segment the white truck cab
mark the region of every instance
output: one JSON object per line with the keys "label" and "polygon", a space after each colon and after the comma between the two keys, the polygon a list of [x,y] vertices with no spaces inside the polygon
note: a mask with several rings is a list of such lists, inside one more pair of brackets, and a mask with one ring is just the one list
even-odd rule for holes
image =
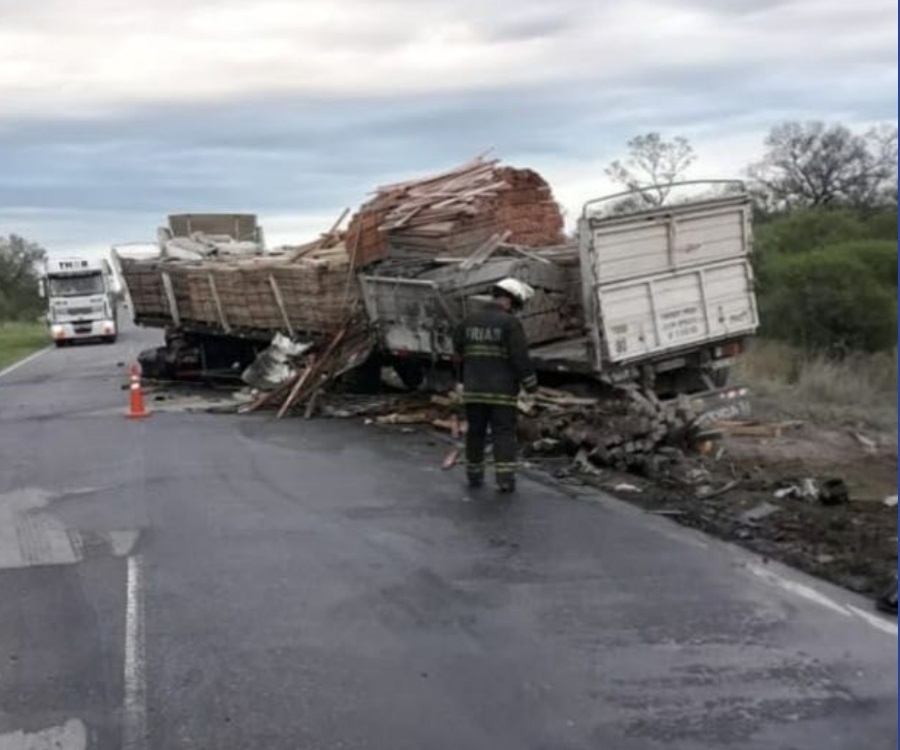
{"label": "white truck cab", "polygon": [[47,259],[41,285],[44,296],[48,299],[48,320],[53,340],[58,347],[75,340],[101,340],[111,343],[115,341],[118,333],[117,316],[117,298],[112,270],[107,260],[78,257],[62,257]]}

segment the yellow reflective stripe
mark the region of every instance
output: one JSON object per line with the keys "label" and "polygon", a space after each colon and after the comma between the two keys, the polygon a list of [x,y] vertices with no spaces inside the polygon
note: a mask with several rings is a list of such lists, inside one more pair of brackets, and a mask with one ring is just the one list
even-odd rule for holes
{"label": "yellow reflective stripe", "polygon": [[507,352],[503,347],[487,345],[474,345],[465,347],[464,357],[488,357],[507,358]]}
{"label": "yellow reflective stripe", "polygon": [[464,391],[463,398],[464,403],[480,403],[492,405],[510,405],[515,406],[518,401],[517,396],[512,396],[500,394],[470,393]]}

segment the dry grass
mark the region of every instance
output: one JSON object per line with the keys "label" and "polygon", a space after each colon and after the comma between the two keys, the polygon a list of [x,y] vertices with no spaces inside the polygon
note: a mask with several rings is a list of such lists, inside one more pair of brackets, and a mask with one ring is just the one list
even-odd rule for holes
{"label": "dry grass", "polygon": [[49,333],[46,325],[41,323],[26,323],[0,322],[0,370],[8,366],[50,343]]}
{"label": "dry grass", "polygon": [[837,423],[851,425],[864,425],[896,433],[898,396],[897,389],[897,352],[852,355],[841,361],[834,361],[821,357],[809,357],[799,350],[779,342],[757,340],[739,362],[735,375],[736,379],[752,388],[763,409],[774,410],[786,415],[821,423]]}

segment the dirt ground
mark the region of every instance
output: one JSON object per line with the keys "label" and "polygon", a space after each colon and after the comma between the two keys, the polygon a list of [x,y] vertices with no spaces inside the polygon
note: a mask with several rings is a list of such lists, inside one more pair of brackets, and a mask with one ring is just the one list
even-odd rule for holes
{"label": "dirt ground", "polygon": [[[725,436],[717,450],[707,457],[688,456],[670,473],[654,481],[603,470],[586,474],[554,461],[535,461],[535,467],[553,472],[560,480],[583,482],[690,527],[694,527],[863,594],[877,595],[893,582],[897,567],[897,508],[885,504],[885,499],[897,493],[897,443],[864,435],[857,437],[852,431],[804,424],[780,437],[765,438]],[[842,479],[850,493],[847,504],[828,506],[815,499],[775,496],[779,489],[808,480]]]}

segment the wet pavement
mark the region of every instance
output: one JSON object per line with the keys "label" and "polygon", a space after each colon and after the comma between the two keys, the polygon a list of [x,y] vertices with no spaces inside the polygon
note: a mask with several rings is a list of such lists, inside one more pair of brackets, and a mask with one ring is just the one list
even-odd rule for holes
{"label": "wet pavement", "polygon": [[565,492],[526,479],[513,500],[464,491],[461,474],[439,468],[446,446],[422,431],[409,434],[348,422],[170,413],[137,422],[125,421],[121,363],[154,340],[149,332],[126,331],[118,345],[53,350],[0,378],[0,520],[6,519],[0,542],[0,748],[14,736],[33,746],[54,731],[62,748],[367,748],[382,749],[662,748],[894,748],[897,743],[897,621],[873,614],[870,602],[594,492]]}

